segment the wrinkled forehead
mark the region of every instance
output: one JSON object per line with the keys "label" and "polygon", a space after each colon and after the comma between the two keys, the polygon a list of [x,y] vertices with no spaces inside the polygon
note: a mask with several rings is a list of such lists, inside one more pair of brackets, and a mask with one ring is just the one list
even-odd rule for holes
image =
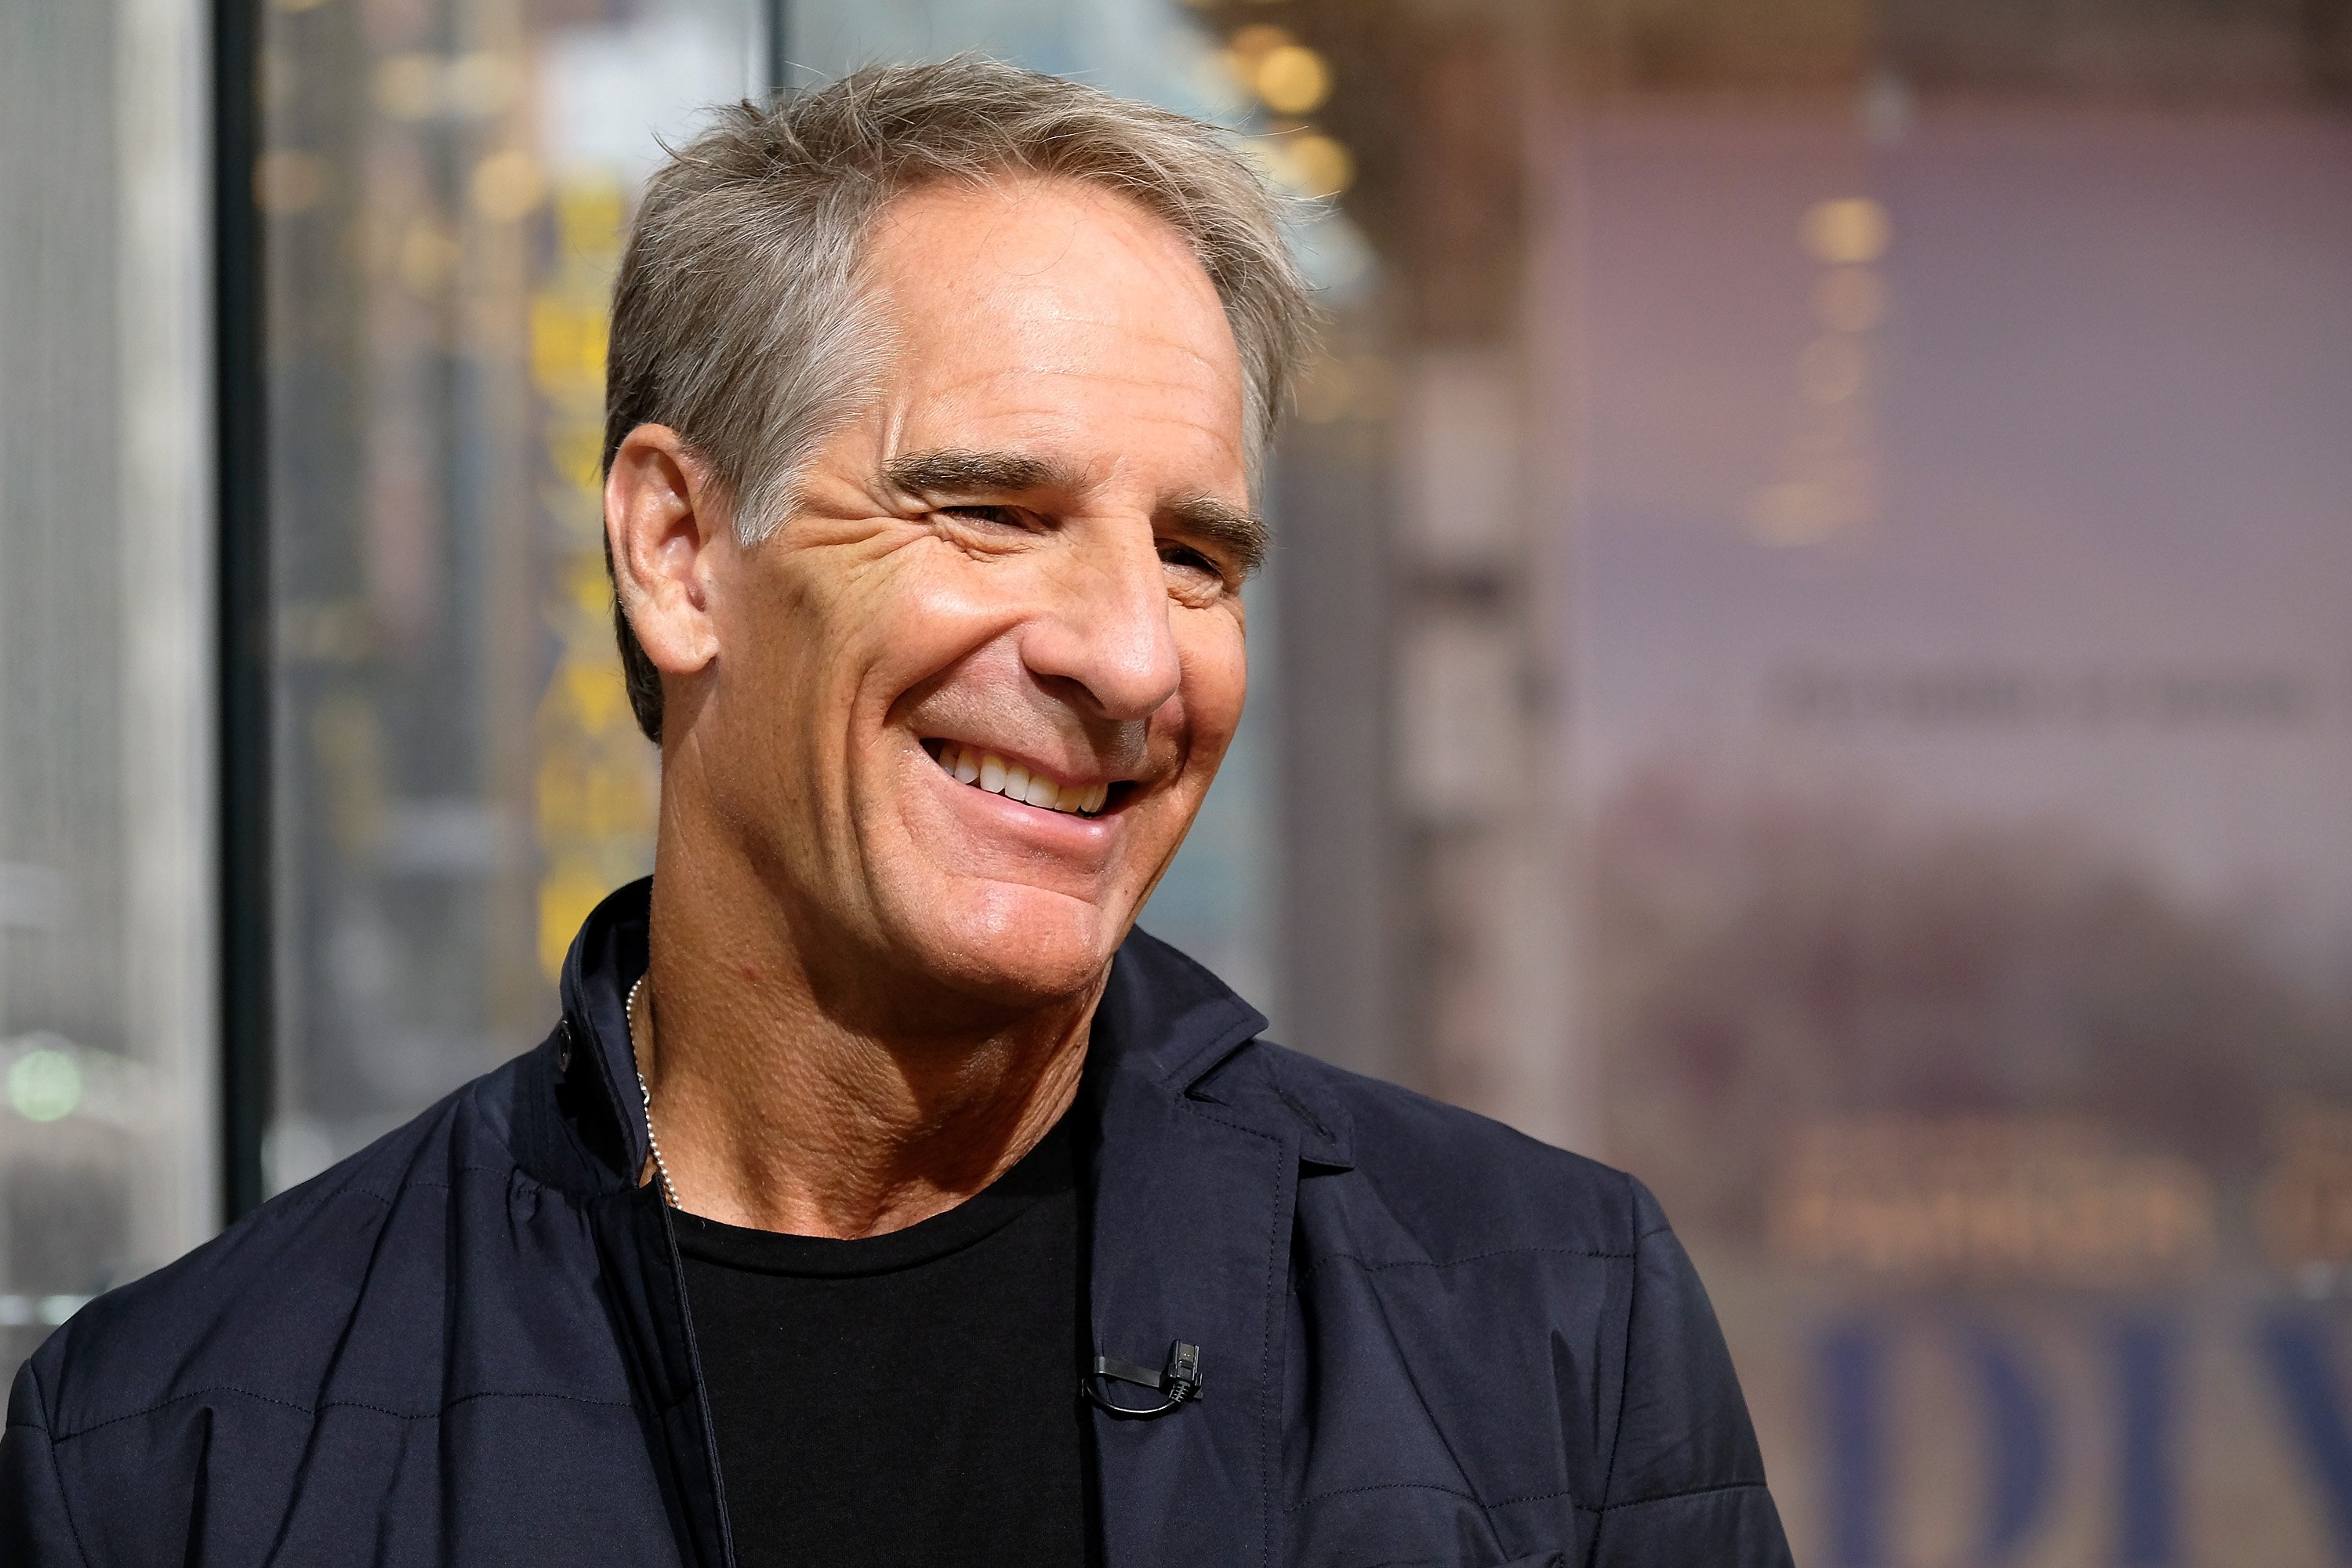
{"label": "wrinkled forehead", "polygon": [[1167,437],[1188,428],[1240,464],[1244,447],[1245,400],[1240,355],[1215,287],[1181,234],[1139,204],[1115,192],[1073,180],[1013,175],[992,183],[932,185],[900,198],[877,216],[867,250],[866,276],[893,346],[883,391],[894,419],[975,418],[1110,433],[1104,421],[1134,420]]}

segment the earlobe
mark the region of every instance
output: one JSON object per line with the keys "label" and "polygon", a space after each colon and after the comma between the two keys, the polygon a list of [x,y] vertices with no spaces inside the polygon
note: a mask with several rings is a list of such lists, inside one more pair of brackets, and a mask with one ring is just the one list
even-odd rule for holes
{"label": "earlobe", "polygon": [[617,599],[648,659],[666,675],[689,676],[708,666],[717,653],[714,626],[709,611],[709,550],[723,537],[727,521],[706,467],[672,428],[645,424],[632,430],[614,453],[604,484],[605,522]]}

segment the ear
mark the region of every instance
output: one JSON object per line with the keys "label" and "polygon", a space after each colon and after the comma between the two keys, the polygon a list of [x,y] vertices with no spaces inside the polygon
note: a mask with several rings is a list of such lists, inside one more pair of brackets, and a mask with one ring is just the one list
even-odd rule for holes
{"label": "ear", "polygon": [[667,677],[698,674],[714,659],[719,648],[709,598],[717,558],[731,542],[731,516],[706,464],[667,426],[646,423],[630,431],[615,452],[604,482],[604,515],[617,599],[649,661]]}

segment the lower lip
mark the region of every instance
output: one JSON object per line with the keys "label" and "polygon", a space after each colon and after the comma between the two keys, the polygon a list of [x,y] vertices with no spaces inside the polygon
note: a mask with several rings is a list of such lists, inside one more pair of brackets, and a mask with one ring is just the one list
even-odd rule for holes
{"label": "lower lip", "polygon": [[1029,847],[1059,853],[1083,855],[1106,849],[1114,835],[1115,811],[1090,817],[1032,805],[955,779],[924,752],[917,752],[918,764],[930,775],[939,788],[956,799],[956,806],[986,830],[1024,842]]}

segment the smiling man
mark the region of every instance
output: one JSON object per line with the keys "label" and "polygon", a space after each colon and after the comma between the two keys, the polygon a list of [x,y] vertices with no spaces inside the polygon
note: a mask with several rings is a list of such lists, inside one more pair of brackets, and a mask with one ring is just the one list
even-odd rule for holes
{"label": "smiling man", "polygon": [[550,1040],[163,1272],[86,1308],[19,1375],[0,1463],[0,1562],[827,1564],[1590,1564],[1742,1568],[1788,1561],[1737,1384],[1702,1291],[1650,1196],[1631,1178],[1260,1041],[1261,1016],[1133,921],[1198,811],[1243,711],[1244,583],[1268,546],[1252,483],[1308,316],[1268,195],[1210,130],[1087,88],[973,59],[863,72],[772,110],[729,110],[653,182],[622,271],[612,332],[604,504],[620,637],[636,716],[664,757],[656,875],[608,899],[577,937]]}

